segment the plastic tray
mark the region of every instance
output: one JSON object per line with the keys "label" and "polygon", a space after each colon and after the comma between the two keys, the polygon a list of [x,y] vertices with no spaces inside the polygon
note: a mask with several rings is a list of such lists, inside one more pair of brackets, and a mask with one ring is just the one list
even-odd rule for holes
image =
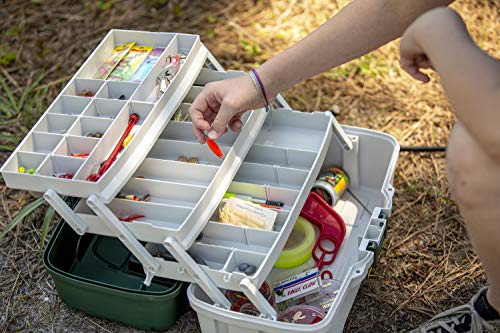
{"label": "plastic tray", "polygon": [[[350,192],[346,193],[335,207],[346,222],[347,233],[339,253],[332,265],[324,268],[332,273],[333,279],[343,284],[325,319],[316,324],[310,325],[291,324],[234,312],[215,305],[197,285],[193,284],[188,288],[188,296],[191,305],[197,313],[202,332],[207,333],[225,332],[268,333],[281,332],[285,333],[300,332],[341,332],[362,280],[366,277],[376,255],[382,244],[387,222],[392,206],[392,198],[394,190],[391,183],[400,147],[394,137],[374,131],[352,127],[344,126],[345,131],[353,139],[357,149],[350,152],[343,152],[337,140],[332,140],[324,161],[320,162],[322,170],[335,165],[349,171],[351,183]],[[275,274],[279,275],[279,270],[273,269],[271,277]],[[285,198],[280,196],[272,198],[279,200]],[[265,249],[261,258],[266,256]],[[210,224],[206,229],[215,226]],[[246,159],[253,156],[249,154]]]}
{"label": "plastic tray", "polygon": [[[203,258],[208,266],[201,266],[219,288],[240,290],[240,281],[248,277],[254,285],[260,285],[269,273],[287,239],[318,173],[332,137],[331,117],[330,113],[305,113],[283,109],[274,110],[272,130],[268,130],[268,122],[264,123],[244,162],[231,183],[223,184],[217,177],[217,172],[222,172],[214,165],[196,165],[173,161],[179,154],[200,156],[200,163],[214,160],[207,148],[197,143],[178,141],[177,133],[185,133],[192,125],[187,122],[170,122],[165,131],[135,174],[145,178],[131,178],[122,191],[140,195],[147,191],[151,196],[151,202],[137,202],[120,199],[113,200],[109,206],[116,215],[142,214],[146,217],[126,224],[128,229],[137,239],[161,244],[170,230],[183,223],[193,229],[193,224],[186,222],[186,218],[197,205],[207,186],[226,191],[249,195],[257,198],[283,201],[284,205],[278,214],[274,230],[270,231],[227,225],[216,222],[208,222],[219,203],[222,196],[211,203],[204,225],[203,237],[189,248],[189,252]],[[80,201],[74,211],[88,224],[90,233],[112,235],[98,216],[94,215],[84,201]],[[183,281],[193,281],[179,263],[157,259],[161,264],[157,275]],[[237,270],[237,266],[243,262],[257,266],[257,272],[249,277]],[[224,179],[231,181],[231,175],[225,172]],[[296,133],[291,141],[286,133]],[[173,142],[181,146],[182,150],[177,150]],[[231,133],[224,140],[232,140]],[[160,147],[164,153],[159,152]]]}
{"label": "plastic tray", "polygon": [[[174,236],[185,249],[189,248],[202,230],[215,210],[248,151],[266,117],[264,110],[260,109],[251,112],[243,118],[244,125],[239,133],[228,133],[218,143],[224,154],[223,160],[217,157],[204,145],[200,145],[193,136],[191,122],[170,121],[136,172],[120,191],[120,193],[139,195],[150,194],[150,202],[139,202],[115,198],[107,205],[116,216],[144,215],[144,217],[126,225],[137,239],[149,242],[162,243],[167,236]],[[199,92],[201,87],[196,84],[226,78],[225,73],[203,70],[181,105],[175,118],[186,118],[179,115],[185,114],[195,96],[194,90]],[[88,215],[92,211],[82,202],[75,210],[89,227],[89,232],[104,235],[112,235],[111,231],[100,220],[96,215]],[[199,158],[199,164],[176,161],[181,156]]]}
{"label": "plastic tray", "polygon": [[158,278],[154,278],[149,288],[142,284],[143,274],[142,267],[135,267],[132,254],[115,238],[104,237],[88,234],[81,236],[77,235],[63,220],[56,228],[44,252],[44,264],[53,278],[60,297],[69,305],[87,313],[119,322],[145,330],[167,330],[187,308],[187,300],[185,296],[185,283]]}
{"label": "plastic tray", "polygon": [[[202,67],[208,52],[197,35],[145,32],[122,30],[111,30],[74,76],[10,157],[0,170],[7,185],[13,188],[44,192],[50,188],[59,194],[77,197],[87,197],[94,193],[104,202],[110,202],[137,168],[147,154],[190,88]],[[159,60],[141,83],[91,79],[99,67],[106,59],[115,47],[135,40],[136,45],[160,47],[166,48]],[[131,113],[137,113],[140,118],[135,130],[135,135],[128,146],[124,149],[106,173],[96,182],[85,181],[88,175],[96,171],[113,149],[127,125]],[[185,54],[186,60],[164,94],[156,101],[156,77],[164,66],[168,55]],[[81,97],[77,95],[83,90],[91,91],[96,94],[92,97]],[[74,173],[73,179],[57,178],[54,174]],[[97,131],[103,134],[99,139],[86,136]],[[79,153],[90,154],[87,158],[70,157]],[[27,173],[17,173],[20,166],[25,167]],[[28,169],[35,169],[35,174],[28,174]],[[126,100],[118,99],[122,94]]]}

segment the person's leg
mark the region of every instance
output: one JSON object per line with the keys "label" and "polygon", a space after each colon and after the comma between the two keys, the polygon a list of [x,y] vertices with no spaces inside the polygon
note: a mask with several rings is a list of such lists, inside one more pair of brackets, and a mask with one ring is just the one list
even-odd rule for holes
{"label": "person's leg", "polygon": [[439,314],[429,321],[411,332],[416,333],[458,333],[473,333],[500,332],[500,326],[500,263],[500,166],[489,157],[475,140],[459,122],[454,128],[450,137],[447,152],[447,169],[449,185],[465,221],[468,233],[483,265],[487,275],[489,285],[486,296],[484,288],[466,304]]}
{"label": "person's leg", "polygon": [[500,312],[500,165],[496,163],[485,153],[475,140],[459,122],[454,128],[450,136],[447,154],[447,166],[449,185],[463,217],[472,243],[486,272],[489,285],[487,297],[488,301],[496,310]]}

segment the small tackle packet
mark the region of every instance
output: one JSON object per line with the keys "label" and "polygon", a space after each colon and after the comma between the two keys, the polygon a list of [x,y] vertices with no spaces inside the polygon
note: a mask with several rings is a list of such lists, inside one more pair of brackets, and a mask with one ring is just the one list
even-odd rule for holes
{"label": "small tackle packet", "polygon": [[110,57],[100,66],[98,70],[95,74],[93,78],[96,79],[107,79],[112,72],[118,64],[135,44],[135,41],[127,44],[117,46],[113,51]]}
{"label": "small tackle packet", "polygon": [[132,77],[136,71],[146,58],[153,49],[153,47],[149,46],[133,46],[122,60],[118,64],[111,73],[108,78],[109,80],[122,81],[129,81]]}
{"label": "small tackle packet", "polygon": [[136,72],[135,72],[130,80],[134,82],[142,82],[150,72],[153,67],[158,61],[165,49],[166,48],[154,48],[148,55],[147,57],[142,63]]}
{"label": "small tackle packet", "polygon": [[275,299],[276,303],[280,303],[294,298],[295,302],[287,302],[287,304],[297,304],[297,298],[310,294],[318,290],[320,286],[319,275],[319,271],[316,267],[307,271],[297,274],[286,279],[275,283],[274,286]]}

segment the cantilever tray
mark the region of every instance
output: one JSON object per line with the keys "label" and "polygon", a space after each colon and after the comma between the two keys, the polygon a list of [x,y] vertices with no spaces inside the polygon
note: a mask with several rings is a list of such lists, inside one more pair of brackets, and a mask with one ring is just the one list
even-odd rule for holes
{"label": "cantilever tray", "polygon": [[[97,195],[103,202],[110,202],[134,172],[145,157],[194,82],[205,61],[208,52],[197,35],[145,32],[121,30],[111,30],[27,135],[0,170],[7,185],[13,188],[37,191],[44,191],[51,189],[60,194],[84,198],[92,194]],[[160,47],[165,48],[160,59],[141,83],[92,79],[93,75],[115,47],[135,40],[136,45]],[[135,135],[130,143],[121,153],[106,173],[96,182],[90,182],[85,179],[98,169],[100,164],[108,157],[127,126],[129,117],[133,113],[138,114],[140,118],[135,130]],[[186,58],[179,72],[174,78],[165,93],[156,99],[156,78],[166,62],[168,55],[184,54]],[[94,97],[81,97],[77,95],[83,90],[95,92]],[[74,179],[64,179],[53,175],[72,173]],[[88,133],[99,132],[103,134],[101,138],[87,137]],[[21,166],[27,170],[34,169],[34,174],[17,172]],[[79,153],[89,153],[88,158],[70,157]],[[117,99],[123,95],[125,100]]]}
{"label": "cantilever tray", "polygon": [[[319,171],[332,137],[331,113],[305,113],[283,109],[274,110],[272,129],[268,130],[269,121],[265,122],[240,167],[232,179],[231,173],[226,175],[227,186],[219,181],[216,175],[221,172],[217,165],[202,165],[207,162],[216,163],[209,152],[193,140],[187,130],[192,125],[188,122],[170,122],[149,154],[123,190],[127,193],[143,194],[146,190],[152,195],[151,202],[136,202],[120,199],[113,200],[109,206],[115,214],[140,214],[146,217],[126,224],[128,229],[138,240],[160,243],[175,229],[189,228],[195,239],[203,228],[202,237],[189,247],[189,253],[203,259],[206,263],[202,268],[219,288],[240,290],[240,282],[247,277],[254,285],[260,285],[268,275],[288,237]],[[207,186],[247,195],[257,198],[282,201],[284,205],[278,214],[274,229],[269,231],[222,224],[212,220],[211,216],[220,201],[221,195],[208,206],[201,206],[199,199],[206,190]],[[88,232],[107,235],[114,235],[82,200],[74,210],[89,226]],[[160,265],[157,275],[174,279],[195,282],[179,263],[156,258]],[[208,212],[201,229],[188,216],[197,208]],[[200,165],[194,165],[174,161],[179,154],[200,156]],[[250,277],[238,271],[237,267],[241,262],[257,266],[257,272]],[[233,132],[222,138],[229,144],[237,137]],[[180,110],[186,109],[187,105],[182,103]]]}

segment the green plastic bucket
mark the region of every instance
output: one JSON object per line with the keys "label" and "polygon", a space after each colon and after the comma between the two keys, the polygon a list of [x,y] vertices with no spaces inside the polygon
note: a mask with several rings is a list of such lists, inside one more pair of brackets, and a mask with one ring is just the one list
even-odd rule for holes
{"label": "green plastic bucket", "polygon": [[154,278],[150,286],[146,287],[143,283],[145,276],[138,261],[124,246],[117,238],[107,237],[88,234],[79,237],[65,222],[61,221],[55,230],[44,252],[43,258],[45,266],[54,280],[56,288],[61,299],[70,306],[86,313],[118,322],[144,330],[165,330],[172,326],[179,317],[187,308],[186,290],[187,284],[177,281],[161,278]]}

